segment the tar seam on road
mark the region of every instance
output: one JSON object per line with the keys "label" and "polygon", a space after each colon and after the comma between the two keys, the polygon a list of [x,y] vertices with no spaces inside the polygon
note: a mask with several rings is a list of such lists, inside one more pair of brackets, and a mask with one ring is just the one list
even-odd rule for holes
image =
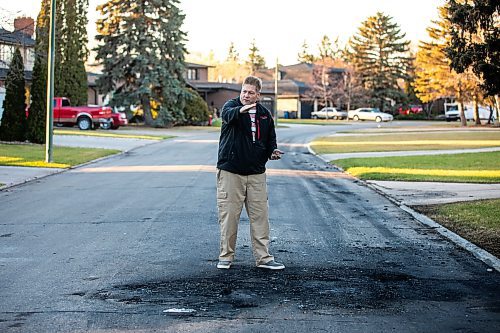
{"label": "tar seam on road", "polygon": [[[465,239],[426,216],[417,212],[411,208],[401,203],[400,201],[371,184],[361,179],[356,179],[361,183],[375,191],[383,196],[401,208],[401,209],[409,214],[419,222],[435,230],[440,234],[455,244],[466,250],[483,262],[497,271],[500,272],[500,259]],[[318,154],[308,145],[307,147],[310,153],[316,156],[325,162],[331,164],[324,157]],[[346,171],[336,165],[336,168],[344,172]]]}

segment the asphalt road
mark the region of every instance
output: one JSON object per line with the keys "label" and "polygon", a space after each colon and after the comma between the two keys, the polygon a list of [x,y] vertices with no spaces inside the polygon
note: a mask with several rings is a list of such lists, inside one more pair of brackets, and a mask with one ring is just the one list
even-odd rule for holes
{"label": "asphalt road", "polygon": [[279,273],[255,269],[250,247],[248,219],[244,212],[241,220],[236,262],[229,271],[215,269],[218,252],[218,227],[215,200],[215,163],[218,133],[193,134],[139,148],[126,154],[0,192],[0,332],[391,332],[497,332],[500,325],[500,274],[414,219],[382,196],[358,182],[338,172],[308,152],[305,143],[322,132],[332,131],[331,127],[296,126],[279,130],[279,139],[286,154],[283,160],[269,163],[268,177],[272,244],[271,252],[288,267]]}

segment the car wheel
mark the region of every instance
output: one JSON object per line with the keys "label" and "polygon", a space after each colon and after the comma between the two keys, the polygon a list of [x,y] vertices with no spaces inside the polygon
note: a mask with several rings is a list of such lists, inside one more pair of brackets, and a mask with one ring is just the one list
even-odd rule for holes
{"label": "car wheel", "polygon": [[112,128],[113,128],[113,121],[111,120],[112,121],[103,122],[100,124],[100,128],[103,129],[108,130]]}
{"label": "car wheel", "polygon": [[376,117],[375,121],[376,119],[376,122],[382,122],[382,118],[380,117]]}
{"label": "car wheel", "polygon": [[88,130],[92,128],[92,123],[91,119],[85,116],[83,116],[79,118],[77,122],[78,128],[81,130]]}
{"label": "car wheel", "polygon": [[318,119],[318,118],[315,114],[314,116],[313,114],[312,119]]}
{"label": "car wheel", "polygon": [[359,121],[359,118],[356,114],[353,118],[354,121]]}

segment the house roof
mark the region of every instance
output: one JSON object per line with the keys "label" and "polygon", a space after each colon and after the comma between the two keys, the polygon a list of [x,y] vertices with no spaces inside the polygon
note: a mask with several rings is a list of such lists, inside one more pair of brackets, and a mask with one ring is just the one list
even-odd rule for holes
{"label": "house roof", "polygon": [[185,62],[186,68],[206,68],[213,67],[215,66],[207,65],[199,64],[187,62]]}
{"label": "house roof", "polygon": [[[6,80],[7,74],[9,69],[7,68],[0,68],[0,81],[4,81]],[[31,82],[32,80],[32,71],[24,71],[24,76],[26,81]]]}
{"label": "house roof", "polygon": [[[278,81],[278,89],[279,95],[302,95],[306,93],[306,91],[310,89],[310,84],[313,80],[313,73],[314,65],[307,63],[299,63],[294,65],[284,66],[279,66],[279,70],[281,74],[281,80]],[[263,80],[263,85],[274,91],[274,76],[275,68],[271,68],[269,69],[263,69],[258,71],[256,75]],[[346,70],[342,68],[329,67],[328,73],[342,73]]]}
{"label": "house roof", "polygon": [[29,36],[20,31],[15,31],[13,32],[0,28],[0,43],[15,45],[32,46],[36,45],[35,44],[35,40]]}
{"label": "house roof", "polygon": [[100,74],[91,72],[87,72],[87,80],[88,86],[93,87],[95,87],[97,79],[102,75]]}

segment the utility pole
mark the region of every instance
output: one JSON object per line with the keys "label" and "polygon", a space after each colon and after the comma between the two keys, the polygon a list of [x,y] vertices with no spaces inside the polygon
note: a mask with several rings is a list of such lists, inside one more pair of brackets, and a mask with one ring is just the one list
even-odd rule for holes
{"label": "utility pole", "polygon": [[276,114],[275,125],[277,128],[278,124],[278,82],[278,57],[276,58],[275,75],[274,93],[275,97],[275,116]]}
{"label": "utility pole", "polygon": [[53,162],[53,102],[54,86],[53,82],[54,76],[54,62],[55,44],[55,40],[56,0],[51,0],[50,24],[49,43],[48,60],[47,93],[46,110],[47,114],[46,135],[46,148],[45,161],[49,163]]}

